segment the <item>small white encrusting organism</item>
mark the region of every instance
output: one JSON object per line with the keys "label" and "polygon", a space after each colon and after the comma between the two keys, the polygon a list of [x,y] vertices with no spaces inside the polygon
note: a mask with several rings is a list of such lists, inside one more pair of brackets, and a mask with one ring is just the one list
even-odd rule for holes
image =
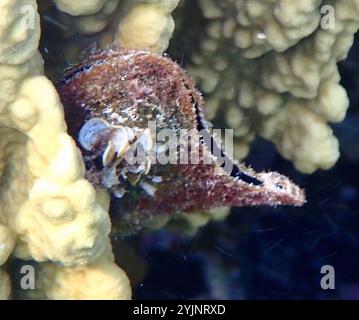
{"label": "small white encrusting organism", "polygon": [[94,148],[99,141],[99,138],[103,135],[104,135],[109,132],[109,125],[103,120],[99,118],[92,118],[84,124],[80,130],[78,140],[81,145],[85,150],[90,151]]}
{"label": "small white encrusting organism", "polygon": [[[101,156],[103,168],[96,175],[92,170],[88,175],[88,179],[95,184],[100,183],[110,190],[116,197],[121,198],[126,192],[126,184],[135,185],[141,180],[142,176],[147,176],[151,168],[151,159],[154,145],[150,129],[148,128],[128,127],[119,125],[111,124],[100,118],[94,117],[85,122],[79,131],[78,140],[82,148],[91,153],[90,158],[94,159]],[[151,194],[148,182],[139,185],[147,192]]]}

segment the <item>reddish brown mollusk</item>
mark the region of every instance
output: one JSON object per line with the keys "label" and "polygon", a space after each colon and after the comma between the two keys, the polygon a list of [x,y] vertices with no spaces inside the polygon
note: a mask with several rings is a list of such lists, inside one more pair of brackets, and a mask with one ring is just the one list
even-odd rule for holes
{"label": "reddish brown mollusk", "polygon": [[[133,217],[138,221],[155,214],[168,213],[183,211],[189,212],[219,206],[302,205],[305,200],[304,192],[285,177],[276,173],[257,173],[242,165],[236,165],[231,173],[227,173],[217,164],[210,147],[200,142],[199,151],[200,159],[210,157],[213,161],[209,164],[184,164],[152,165],[133,178],[132,172],[134,168],[126,169],[126,163],[119,158],[119,149],[124,150],[129,146],[118,146],[121,139],[117,140],[116,153],[110,147],[109,138],[114,132],[131,132],[126,137],[137,134],[135,138],[129,140],[129,144],[139,143],[149,120],[156,121],[158,130],[168,128],[177,134],[180,129],[194,129],[200,136],[199,129],[208,129],[209,125],[204,119],[202,97],[184,71],[174,62],[168,58],[144,51],[117,49],[109,49],[92,55],[67,71],[58,86],[58,90],[65,109],[65,115],[69,132],[77,142],[83,154],[87,171],[87,178],[96,186],[106,186],[112,194],[111,215],[129,220]],[[96,141],[92,133],[87,136],[88,144],[79,143],[79,134],[84,131],[84,123],[92,123],[96,123],[90,129],[96,128],[101,133]],[[99,157],[105,153],[105,159],[99,164]],[[114,174],[120,177],[114,182]],[[111,178],[102,179],[106,174]],[[121,196],[125,188],[126,195]],[[112,175],[108,175],[111,167]]]}
{"label": "reddish brown mollusk", "polygon": [[124,124],[140,127],[146,125],[148,120],[155,120],[158,114],[161,118],[164,126],[175,128],[181,126],[181,128],[191,128],[196,126],[196,115],[193,103],[193,99],[199,106],[203,105],[201,96],[195,89],[192,82],[178,65],[167,58],[144,51],[140,51],[117,49],[111,49],[93,54],[79,64],[73,67],[66,72],[63,79],[59,84],[58,89],[62,100],[64,104],[66,120],[69,126],[69,132],[75,136],[84,122],[93,117],[100,117],[111,123],[116,123],[118,119],[112,115],[117,112]]}

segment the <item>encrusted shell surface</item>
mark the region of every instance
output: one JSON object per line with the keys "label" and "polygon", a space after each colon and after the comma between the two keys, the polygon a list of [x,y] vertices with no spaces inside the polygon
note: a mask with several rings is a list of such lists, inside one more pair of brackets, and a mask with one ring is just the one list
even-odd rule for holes
{"label": "encrusted shell surface", "polygon": [[[304,192],[287,178],[276,173],[257,173],[229,158],[221,151],[214,154],[215,144],[210,134],[211,124],[206,121],[204,115],[204,104],[200,93],[196,90],[192,81],[178,65],[166,57],[144,51],[114,48],[91,55],[78,65],[68,70],[58,87],[70,133],[76,139],[85,126],[90,128],[88,135],[78,142],[84,157],[87,171],[87,177],[93,184],[106,187],[112,193],[111,211],[113,215],[136,225],[156,214],[206,209],[216,206],[291,205],[302,205],[305,200]],[[150,156],[153,149],[158,154],[165,154],[171,146],[154,141],[149,128],[149,121],[156,122],[155,134],[164,129],[170,129],[176,137],[180,134],[181,129],[187,129],[195,144],[190,146],[190,150],[196,153],[199,163],[153,164]],[[133,149],[142,151],[146,156],[136,163],[130,163],[125,160],[125,155]],[[232,171],[226,171],[223,165],[218,162],[218,156],[224,156],[232,166]],[[107,130],[101,121],[90,123],[99,118],[109,125],[110,134],[101,134]],[[100,144],[92,134],[97,130],[101,138]],[[180,150],[182,146],[176,145],[175,150]],[[97,161],[102,158],[101,166]],[[95,144],[95,150],[89,150]]]}

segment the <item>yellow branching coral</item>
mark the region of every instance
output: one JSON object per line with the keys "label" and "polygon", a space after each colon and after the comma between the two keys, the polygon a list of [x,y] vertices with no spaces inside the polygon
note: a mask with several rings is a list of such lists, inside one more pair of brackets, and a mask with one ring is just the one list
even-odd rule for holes
{"label": "yellow branching coral", "polygon": [[144,48],[156,52],[162,52],[167,48],[169,40],[174,30],[174,22],[171,13],[178,4],[179,0],[139,0],[133,2],[128,10],[127,14],[123,17],[118,25],[118,30],[115,38],[117,43],[122,46],[128,48]]}
{"label": "yellow branching coral", "polygon": [[82,34],[89,35],[100,32],[106,28],[110,22],[113,14],[117,8],[121,0],[99,0],[82,2],[78,2],[63,0],[54,1],[57,6],[57,8],[65,14],[59,16],[60,20],[59,23],[63,25],[63,27],[66,31],[67,35],[73,33],[76,31]]}
{"label": "yellow branching coral", "polygon": [[[96,42],[96,46],[103,48],[115,43],[126,48],[134,48],[147,49],[157,52],[162,52],[166,50],[174,29],[174,22],[171,14],[180,0],[115,0],[89,1],[88,5],[92,8],[91,2],[97,4],[89,15],[87,6],[79,5],[73,2],[60,0],[56,2],[58,8],[65,13],[53,12],[47,7],[43,8],[43,14],[47,17],[47,21],[55,23],[59,29],[59,42],[63,36],[67,40],[60,50],[64,50],[67,62],[77,59],[80,52],[90,46],[91,48]],[[78,33],[90,36],[78,42]]]}
{"label": "yellow branching coral", "polygon": [[241,52],[244,57],[249,58],[257,57],[268,51],[275,50],[280,52],[285,50],[305,37],[309,35],[317,28],[320,18],[320,11],[318,10],[321,0],[305,0],[301,1],[283,0],[278,1],[274,0],[264,1],[242,0],[217,2],[202,0],[201,5],[205,16],[210,19],[215,19],[208,30],[209,33],[215,37],[219,37],[219,32],[223,31],[224,36],[232,39],[234,44]]}
{"label": "yellow branching coral", "polygon": [[14,234],[11,229],[3,225],[0,225],[0,266],[4,264],[7,260],[14,249],[16,240]]}
{"label": "yellow branching coral", "polygon": [[8,275],[5,271],[0,268],[0,300],[5,300],[9,298],[11,293],[11,288],[10,279]]}
{"label": "yellow branching coral", "polygon": [[[103,298],[119,298],[126,299],[130,297],[130,287],[125,273],[114,263],[108,243],[108,236],[110,232],[110,220],[108,214],[108,197],[100,191],[95,191],[89,182],[84,179],[84,167],[81,156],[74,142],[67,133],[63,112],[57,93],[52,84],[46,77],[42,76],[42,60],[37,50],[40,32],[39,19],[35,0],[18,0],[16,1],[3,1],[0,5],[0,14],[5,15],[0,30],[0,128],[1,134],[0,147],[0,265],[4,264],[15,247],[14,255],[21,258],[56,264],[57,285],[61,286],[62,278],[64,290],[60,290],[57,296],[51,293],[53,286],[40,278],[41,288],[47,298],[88,298],[95,297],[91,289],[104,294]],[[84,285],[79,282],[73,283],[70,291],[67,274],[74,268],[81,274],[88,275],[88,279],[101,279],[94,287],[91,283],[85,290],[75,287]],[[3,269],[0,273],[0,298],[7,298],[10,294],[10,281]],[[83,292],[76,295],[72,292]]]}
{"label": "yellow branching coral", "polygon": [[[167,48],[174,29],[174,23],[171,14],[180,0],[105,0],[90,14],[86,14],[87,6],[80,6],[76,3],[65,1],[56,1],[57,7],[51,6],[45,2],[39,2],[39,8],[46,30],[53,30],[56,34],[56,40],[52,36],[52,32],[44,33],[42,37],[43,41],[44,57],[47,64],[46,73],[52,79],[59,78],[59,73],[70,64],[75,63],[87,53],[96,48],[107,48],[115,44],[128,48],[144,48],[161,53]],[[59,3],[66,3],[66,8]],[[71,14],[75,11],[76,15]]]}
{"label": "yellow branching coral", "polygon": [[37,291],[33,294],[35,298],[52,299],[93,299],[97,300],[106,299],[130,299],[131,295],[128,289],[129,285],[129,281],[126,275],[113,261],[113,257],[110,248],[101,256],[91,263],[85,268],[63,268],[53,263],[47,263],[41,264],[39,270],[40,280],[38,284]]}
{"label": "yellow branching coral", "polygon": [[92,15],[99,12],[101,10],[109,3],[107,2],[112,2],[114,1],[104,0],[91,0],[83,1],[61,0],[54,0],[54,1],[59,9],[60,10],[64,12],[74,16],[83,15]]}
{"label": "yellow branching coral", "polygon": [[13,233],[9,228],[5,226],[0,224],[0,300],[9,299],[11,291],[10,279],[8,275],[5,270],[3,270],[2,266],[6,262],[13,250],[15,245],[15,237]]}
{"label": "yellow branching coral", "polygon": [[337,61],[344,59],[353,41],[353,36],[359,25],[359,4],[356,0],[340,1],[330,1],[308,0],[295,2],[280,0],[263,1],[249,0],[201,1],[203,13],[209,20],[206,36],[202,42],[201,51],[193,57],[192,74],[201,82],[202,88],[208,95],[209,116],[215,117],[218,122],[235,128],[237,155],[242,158],[247,155],[249,142],[258,134],[274,142],[281,154],[292,161],[299,170],[310,173],[318,169],[329,169],[339,157],[338,142],[327,123],[343,121],[349,102],[345,91],[339,84],[340,77],[336,65]]}

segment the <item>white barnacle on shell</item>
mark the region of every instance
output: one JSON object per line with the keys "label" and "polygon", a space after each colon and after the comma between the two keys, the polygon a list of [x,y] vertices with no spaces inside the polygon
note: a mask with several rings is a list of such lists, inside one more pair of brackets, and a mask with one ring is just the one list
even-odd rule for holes
{"label": "white barnacle on shell", "polygon": [[104,166],[108,165],[112,162],[115,157],[119,158],[127,152],[130,147],[131,142],[134,138],[134,134],[131,128],[127,127],[120,126],[116,127],[112,126],[112,131],[109,137],[109,141],[107,146],[102,156],[102,162]]}
{"label": "white barnacle on shell", "polygon": [[86,150],[91,151],[94,147],[100,138],[102,136],[107,132],[108,132],[110,126],[107,122],[100,118],[90,118],[81,128],[78,136],[78,140],[81,146]]}
{"label": "white barnacle on shell", "polygon": [[128,150],[130,146],[129,142],[128,129],[127,131],[125,127],[118,127],[118,128],[114,130],[111,134],[111,141],[114,148],[118,157],[122,156]]}
{"label": "white barnacle on shell", "polygon": [[104,167],[105,167],[110,164],[115,157],[116,153],[115,147],[114,147],[112,142],[110,140],[102,156],[102,163]]}

